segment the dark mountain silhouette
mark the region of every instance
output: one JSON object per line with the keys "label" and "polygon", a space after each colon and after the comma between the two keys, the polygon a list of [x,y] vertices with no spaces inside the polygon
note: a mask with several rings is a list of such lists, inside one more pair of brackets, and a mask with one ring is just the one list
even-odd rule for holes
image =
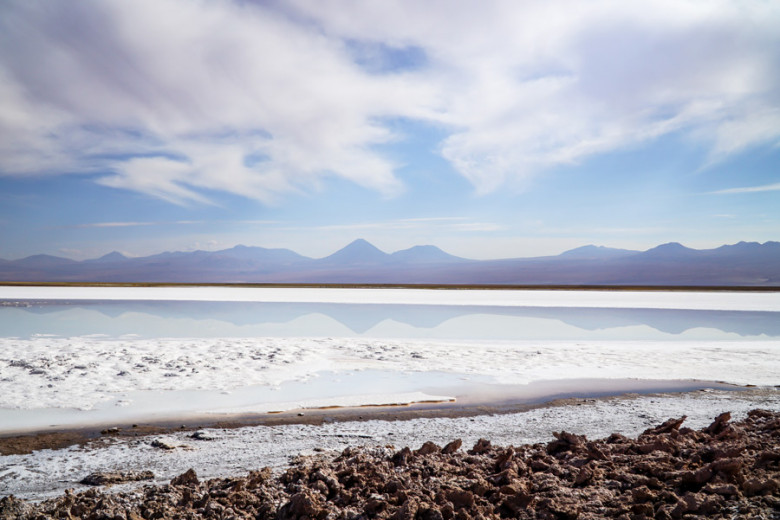
{"label": "dark mountain silhouette", "polygon": [[391,254],[392,260],[405,263],[446,263],[467,261],[465,259],[451,255],[432,245],[421,245],[412,247],[408,249],[402,250]]}
{"label": "dark mountain silhouette", "polygon": [[688,248],[677,242],[673,242],[660,245],[654,248],[648,250],[636,256],[643,259],[670,260],[677,261],[688,258],[694,258],[700,255],[701,251]]}
{"label": "dark mountain silhouette", "polygon": [[86,260],[85,262],[96,264],[99,263],[115,263],[124,262],[130,259],[117,251],[114,251],[96,259]]}
{"label": "dark mountain silhouette", "polygon": [[390,255],[380,250],[364,239],[357,239],[338,251],[317,261],[321,265],[351,266],[374,265],[382,265],[387,263],[392,259]]}
{"label": "dark mountain silhouette", "polygon": [[27,257],[16,262],[26,267],[35,268],[54,268],[64,266],[73,265],[77,263],[76,261],[70,259],[42,254]]}
{"label": "dark mountain silhouette", "polygon": [[288,249],[283,249],[277,248],[271,249],[259,247],[254,247],[238,245],[230,249],[218,251],[219,254],[228,257],[236,258],[258,263],[293,264],[312,260]]}
{"label": "dark mountain silhouette", "polygon": [[455,257],[434,246],[418,246],[388,254],[363,239],[358,239],[332,254],[318,259],[306,257],[287,249],[240,246],[218,251],[168,252],[141,258],[129,258],[115,251],[94,260],[79,261],[47,255],[36,255],[18,260],[0,262],[0,280],[11,281],[243,283],[344,283],[564,285],[611,285],[780,286],[780,242],[744,242],[703,250],[690,249],[678,243],[663,244],[642,252],[589,245],[570,250],[556,256],[479,261]]}

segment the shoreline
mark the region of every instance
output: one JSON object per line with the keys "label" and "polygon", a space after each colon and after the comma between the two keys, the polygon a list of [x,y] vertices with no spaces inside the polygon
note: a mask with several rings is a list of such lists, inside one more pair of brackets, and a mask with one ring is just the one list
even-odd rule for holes
{"label": "shoreline", "polygon": [[40,281],[30,282],[0,281],[0,287],[224,287],[268,289],[403,289],[440,290],[505,290],[540,291],[615,291],[690,292],[780,292],[780,285],[609,285],[587,284],[583,285],[569,284],[449,284],[359,283],[290,283],[198,282],[54,282]]}
{"label": "shoreline", "polygon": [[686,292],[780,292],[780,285],[757,285],[753,286],[733,285],[665,285],[563,284],[442,284],[364,283],[263,283],[227,282],[223,283],[183,282],[86,282],[82,281],[68,282],[33,281],[0,281],[0,287],[224,287],[247,288],[334,288],[357,289],[411,289],[434,290],[544,290],[567,291],[655,291]]}
{"label": "shoreline", "polygon": [[479,392],[447,400],[417,402],[388,405],[332,406],[265,412],[171,414],[163,418],[146,418],[129,422],[121,420],[68,426],[52,426],[48,428],[19,429],[0,432],[0,456],[26,454],[43,449],[60,449],[83,444],[103,437],[132,438],[150,435],[162,435],[173,432],[188,432],[211,428],[228,429],[264,426],[309,425],[317,426],[328,423],[360,422],[374,420],[397,421],[431,418],[464,418],[486,415],[519,413],[541,408],[571,405],[579,400],[608,400],[633,395],[652,395],[685,394],[706,390],[741,392],[769,387],[744,386],[712,381],[632,379],[569,379],[562,380],[539,381],[528,385],[488,385]]}
{"label": "shoreline", "polygon": [[384,449],[416,448],[428,442],[444,445],[459,437],[466,447],[486,438],[496,445],[528,445],[553,441],[553,432],[564,430],[593,439],[605,438],[614,433],[634,438],[649,428],[674,417],[688,416],[684,424],[692,428],[705,427],[721,414],[730,411],[734,421],[745,417],[750,410],[762,409],[780,413],[780,388],[747,388],[740,392],[709,390],[672,394],[631,394],[593,399],[566,399],[527,408],[520,412],[479,409],[472,416],[413,418],[406,420],[368,418],[341,422],[325,420],[318,424],[286,424],[224,428],[218,426],[197,431],[178,429],[174,423],[166,431],[132,432],[137,436],[101,435],[82,445],[63,449],[46,449],[27,455],[0,456],[0,472],[5,494],[35,501],[87,490],[91,487],[80,482],[89,474],[106,472],[151,473],[153,480],[114,485],[101,489],[110,494],[122,492],[141,492],[141,487],[149,484],[162,485],[193,468],[200,478],[233,479],[261,467],[267,467],[276,475],[284,473],[300,456],[336,454],[351,448]]}

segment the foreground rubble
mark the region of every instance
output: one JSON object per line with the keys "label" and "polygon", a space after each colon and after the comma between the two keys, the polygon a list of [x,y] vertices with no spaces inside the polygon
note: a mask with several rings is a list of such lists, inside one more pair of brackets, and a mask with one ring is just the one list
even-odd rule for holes
{"label": "foreground rubble", "polygon": [[274,476],[268,467],[243,477],[200,481],[192,469],[163,486],[146,486],[135,492],[111,493],[96,488],[35,504],[9,497],[0,500],[0,519],[74,518],[135,520],[156,518],[267,519],[393,518],[399,520],[441,520],[478,518],[581,519],[618,518],[627,520],[695,518],[780,518],[780,411],[753,410],[744,421],[731,423],[729,414],[720,415],[709,427],[697,431],[682,427],[684,418],[672,419],[632,440],[616,433],[598,442],[565,431],[556,433],[551,443],[494,448],[488,440],[480,440],[470,449],[463,449],[458,439],[443,447],[427,442],[418,449],[349,448],[336,457],[298,457],[284,473]]}

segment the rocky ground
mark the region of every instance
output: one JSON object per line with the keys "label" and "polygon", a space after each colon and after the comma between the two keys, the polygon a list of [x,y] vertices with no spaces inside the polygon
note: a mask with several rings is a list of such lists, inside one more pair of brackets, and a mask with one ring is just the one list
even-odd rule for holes
{"label": "rocky ground", "polygon": [[0,519],[78,518],[139,520],[157,518],[262,519],[391,518],[401,520],[441,520],[479,518],[579,519],[780,518],[780,412],[753,410],[740,422],[731,422],[729,413],[722,414],[708,427],[696,431],[683,426],[684,418],[672,419],[632,439],[616,434],[596,442],[565,431],[556,433],[552,442],[521,446],[497,447],[483,439],[467,450],[458,439],[442,447],[426,441],[418,450],[389,448],[348,448],[337,456],[320,455],[297,458],[284,473],[274,475],[267,467],[244,476],[200,482],[194,471],[188,471],[162,486],[146,486],[134,492],[111,493],[101,486],[153,477],[143,472],[88,475],[84,480],[96,487],[77,494],[71,493],[39,503],[29,503],[11,496],[0,499]]}

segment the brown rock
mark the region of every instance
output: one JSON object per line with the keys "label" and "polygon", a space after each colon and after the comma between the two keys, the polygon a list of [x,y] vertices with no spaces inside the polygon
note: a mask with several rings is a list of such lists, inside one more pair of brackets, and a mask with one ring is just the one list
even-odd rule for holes
{"label": "brown rock", "polygon": [[496,486],[499,486],[511,484],[518,474],[511,468],[502,471],[498,473],[487,477],[488,482]]}
{"label": "brown rock", "polygon": [[171,480],[170,485],[174,486],[197,487],[200,483],[194,469],[190,468],[186,472],[175,477]]}
{"label": "brown rock", "polygon": [[322,501],[318,496],[307,491],[294,494],[286,504],[281,507],[278,516],[279,520],[286,519],[302,520],[306,518],[311,519],[321,519],[327,517],[327,510],[322,507]]}
{"label": "brown rock", "polygon": [[491,441],[484,439],[479,439],[477,442],[468,453],[473,455],[478,454],[483,454],[491,449]]}
{"label": "brown rock", "polygon": [[11,520],[25,517],[27,515],[33,512],[34,508],[25,501],[17,498],[12,495],[0,498],[0,519],[5,520]]}
{"label": "brown rock", "polygon": [[648,429],[643,432],[641,436],[652,435],[658,435],[678,430],[682,424],[687,418],[687,416],[684,416],[678,419],[670,419],[666,421],[657,427]]}
{"label": "brown rock", "polygon": [[483,478],[479,478],[471,484],[470,489],[475,495],[480,496],[485,496],[488,492],[492,490],[493,488],[489,482]]}
{"label": "brown rock", "polygon": [[521,512],[533,506],[534,500],[532,495],[524,493],[519,493],[514,495],[509,496],[502,501],[499,509],[507,512],[507,516],[513,516],[517,517]]}
{"label": "brown rock", "polygon": [[739,489],[733,484],[714,484],[710,483],[701,490],[706,493],[724,495],[724,496],[737,495],[739,494]]}
{"label": "brown rock", "polygon": [[247,478],[246,487],[248,489],[255,489],[262,486],[262,485],[270,480],[272,476],[272,471],[270,467],[265,467],[260,470],[250,472]]}
{"label": "brown rock", "polygon": [[404,447],[404,448],[393,455],[392,461],[395,466],[404,466],[408,465],[413,456],[412,452],[408,447]]}
{"label": "brown rock", "polygon": [[364,507],[365,512],[371,515],[376,515],[384,511],[388,507],[387,501],[382,498],[382,496],[374,495],[369,498]]}
{"label": "brown rock", "polygon": [[166,450],[174,450],[177,446],[168,440],[162,439],[155,439],[149,444],[153,447]]}
{"label": "brown rock", "polygon": [[707,465],[694,472],[695,471],[686,471],[681,474],[681,483],[683,488],[698,490],[705,484],[711,480],[714,475],[714,471],[712,465]]}
{"label": "brown rock", "polygon": [[414,520],[416,514],[419,507],[419,503],[417,499],[410,498],[405,501],[392,517],[395,520]]}
{"label": "brown rock", "polygon": [[451,501],[456,510],[464,507],[469,508],[473,507],[474,503],[474,495],[471,491],[457,490],[453,490],[446,493],[447,500]]}
{"label": "brown rock", "polygon": [[729,458],[727,459],[721,459],[712,463],[711,467],[713,471],[730,477],[739,473],[744,464],[742,458]]}
{"label": "brown rock", "polygon": [[746,481],[742,484],[742,488],[746,496],[754,496],[774,492],[780,487],[777,480],[766,478],[752,478]]}
{"label": "brown rock", "polygon": [[505,470],[513,466],[514,459],[515,455],[515,451],[511,446],[498,454],[495,465],[497,471]]}
{"label": "brown rock", "polygon": [[658,494],[645,486],[641,486],[631,490],[632,498],[634,502],[644,502],[653,501],[657,499]]}
{"label": "brown rock", "polygon": [[725,429],[728,422],[731,418],[730,412],[724,412],[717,417],[708,427],[704,429],[705,432],[712,435],[716,435],[720,433]]}
{"label": "brown rock", "polygon": [[419,449],[415,451],[415,454],[423,456],[441,452],[441,448],[433,442],[427,441]]}
{"label": "brown rock", "polygon": [[580,469],[575,478],[574,485],[577,486],[584,486],[591,482],[595,473],[589,468],[585,466]]}
{"label": "brown rock", "polygon": [[756,467],[760,468],[768,466],[774,464],[780,460],[780,451],[776,450],[767,450],[762,452],[761,452],[757,459],[756,463]]}
{"label": "brown rock", "polygon": [[81,484],[93,486],[102,486],[136,481],[149,480],[154,480],[154,474],[150,471],[143,471],[141,472],[101,472],[93,473],[87,476],[80,481]]}
{"label": "brown rock", "polygon": [[585,436],[578,436],[565,431],[555,432],[553,434],[556,440],[547,444],[547,453],[553,455],[562,452],[566,452],[578,447],[583,446],[586,441]]}
{"label": "brown rock", "polygon": [[442,450],[442,454],[452,454],[458,451],[462,445],[462,439],[455,439],[446,445]]}
{"label": "brown rock", "polygon": [[[412,452],[408,447],[394,453],[380,448],[347,448],[339,457],[298,457],[276,478],[268,468],[237,477],[199,482],[194,471],[189,471],[161,487],[148,486],[130,493],[120,492],[106,493],[96,488],[33,504],[7,497],[0,500],[0,519],[37,520],[47,518],[120,518],[125,520],[189,518],[258,519],[393,518],[405,520],[448,520],[516,518],[640,520],[682,518],[773,518],[780,507],[780,412],[751,412],[746,420],[727,423],[723,415],[708,428],[718,434],[679,428],[680,418],[669,421],[633,440],[619,435],[595,441],[561,431],[550,444],[500,448],[483,439],[467,454],[459,451],[460,443],[454,441],[441,450],[431,442]],[[665,448],[647,450],[648,445]]]}

